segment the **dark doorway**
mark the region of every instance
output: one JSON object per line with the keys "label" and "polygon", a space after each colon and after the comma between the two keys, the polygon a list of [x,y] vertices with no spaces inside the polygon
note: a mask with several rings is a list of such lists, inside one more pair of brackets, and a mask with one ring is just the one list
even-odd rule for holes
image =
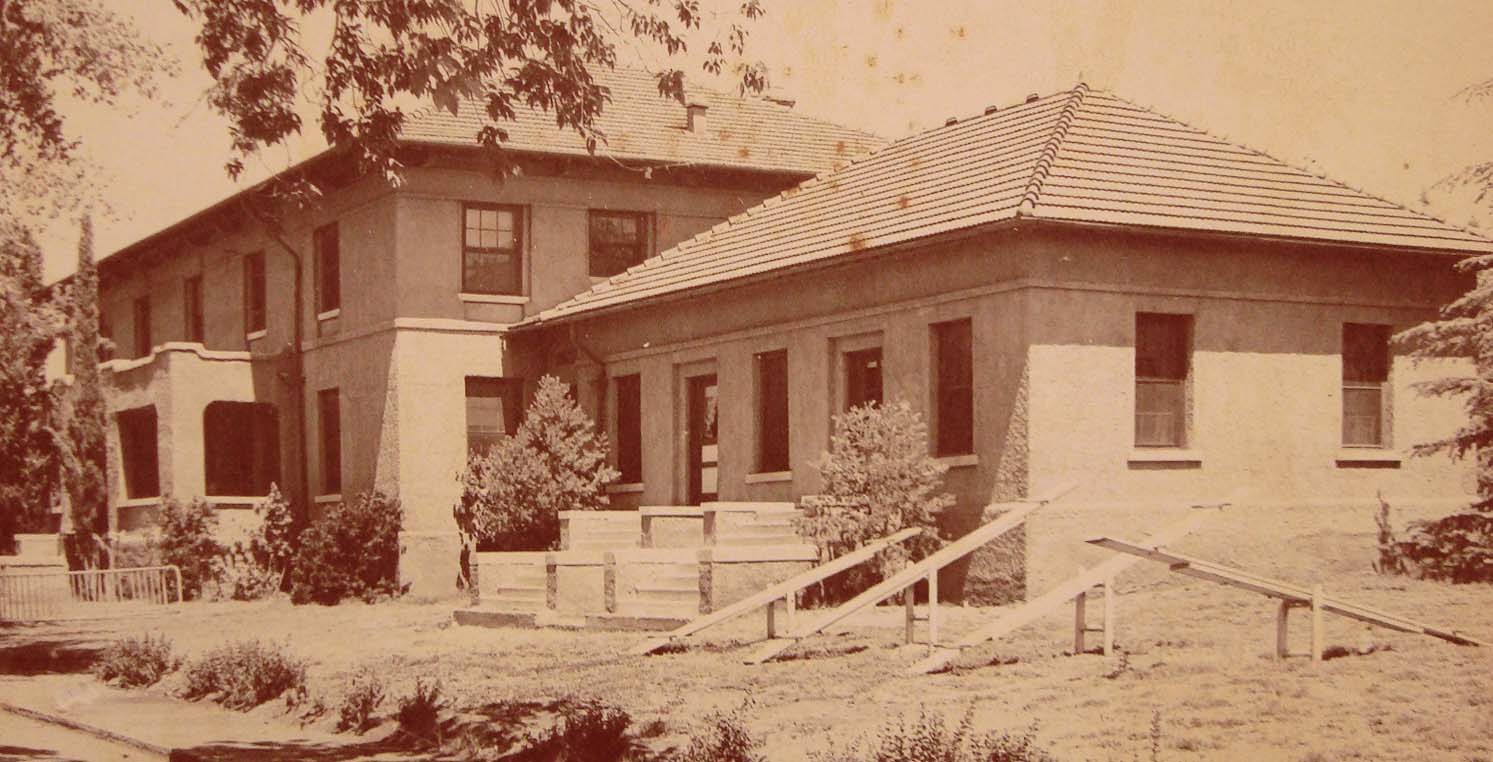
{"label": "dark doorway", "polygon": [[879,346],[867,349],[849,352],[844,354],[845,378],[845,410],[868,404],[879,405],[883,402],[882,350]]}
{"label": "dark doorway", "polygon": [[695,505],[716,500],[718,496],[719,455],[718,450],[718,388],[716,375],[688,377],[687,385],[688,504]]}

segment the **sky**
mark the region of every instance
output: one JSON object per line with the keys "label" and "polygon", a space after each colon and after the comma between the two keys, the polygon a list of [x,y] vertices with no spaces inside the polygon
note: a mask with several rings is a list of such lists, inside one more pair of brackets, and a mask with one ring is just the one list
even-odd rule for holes
{"label": "sky", "polygon": [[[1480,0],[1379,2],[1375,0],[1211,2],[1174,0],[1015,2],[967,0],[762,0],[768,14],[750,28],[750,55],[767,63],[774,88],[796,98],[802,112],[896,138],[1026,97],[1088,83],[1203,129],[1379,196],[1467,225],[1473,211],[1465,198],[1432,192],[1428,209],[1420,201],[1438,180],[1474,161],[1493,159],[1493,101],[1470,103],[1457,95],[1464,87],[1493,77],[1493,4]],[[193,43],[194,27],[165,1],[112,0],[179,64],[151,99],[131,96],[112,106],[66,105],[70,131],[82,141],[110,207],[95,218],[98,256],[106,255],[241,189],[222,169],[229,156],[226,124],[200,100],[209,83]],[[61,277],[73,269],[77,231],[58,227],[43,237],[49,277]],[[309,119],[310,134],[251,167],[247,180],[256,179],[317,148],[320,137]],[[734,8],[740,0],[702,0],[702,5]]]}

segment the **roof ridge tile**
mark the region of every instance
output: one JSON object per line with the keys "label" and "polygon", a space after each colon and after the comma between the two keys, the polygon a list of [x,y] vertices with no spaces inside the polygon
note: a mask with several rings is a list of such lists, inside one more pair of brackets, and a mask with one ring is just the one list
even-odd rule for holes
{"label": "roof ridge tile", "polygon": [[1087,83],[1079,82],[1070,92],[1069,100],[1059,115],[1052,134],[1044,146],[1016,211],[1018,217],[1031,214],[1034,210],[1050,168],[1075,118],[1076,113],[1089,89]]}

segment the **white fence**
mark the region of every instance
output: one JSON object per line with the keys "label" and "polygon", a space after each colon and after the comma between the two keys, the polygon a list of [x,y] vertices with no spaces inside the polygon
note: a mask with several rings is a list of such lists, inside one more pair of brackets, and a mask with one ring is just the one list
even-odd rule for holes
{"label": "white fence", "polygon": [[145,613],[182,601],[181,571],[175,566],[148,567],[96,570],[0,573],[0,621],[36,621],[109,617]]}

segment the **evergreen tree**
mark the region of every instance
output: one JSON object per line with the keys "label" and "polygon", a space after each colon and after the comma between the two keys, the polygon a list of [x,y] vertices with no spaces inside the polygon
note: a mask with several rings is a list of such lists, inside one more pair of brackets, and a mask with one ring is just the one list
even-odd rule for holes
{"label": "evergreen tree", "polygon": [[69,343],[73,380],[66,393],[60,433],[64,480],[71,507],[72,530],[81,535],[107,531],[106,442],[106,413],[100,385],[99,360],[103,345],[99,332],[98,299],[98,276],[93,254],[92,218],[86,214],[82,219],[77,272],[72,281],[68,297]]}
{"label": "evergreen tree", "polygon": [[60,332],[60,313],[42,281],[42,255],[27,229],[8,225],[0,234],[0,551],[10,550],[14,533],[50,531],[49,514],[57,479],[57,451],[50,435],[53,398],[45,376],[46,360]]}

